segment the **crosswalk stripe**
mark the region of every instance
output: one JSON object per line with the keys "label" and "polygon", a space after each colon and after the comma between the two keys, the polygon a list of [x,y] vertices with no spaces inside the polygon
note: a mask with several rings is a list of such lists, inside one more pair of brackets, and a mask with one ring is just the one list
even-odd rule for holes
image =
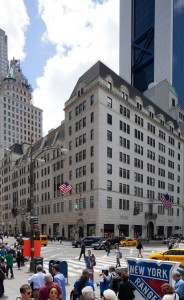
{"label": "crosswalk stripe", "polygon": [[[76,258],[72,259],[62,259],[64,262],[64,260],[67,261],[68,265],[68,275],[69,277],[73,277],[78,275],[82,273],[80,272],[85,268],[85,264],[84,260],[80,261],[78,261],[78,256],[76,261]],[[115,265],[116,263],[115,257],[111,256],[106,256],[106,255],[104,256],[96,257],[96,266],[94,266],[94,272],[96,273],[100,273],[100,270],[101,272],[103,266],[108,265],[106,266]],[[44,270],[48,272],[49,270],[49,260],[48,262],[44,262],[43,265]],[[127,264],[124,258],[122,258],[121,260],[120,258],[121,266],[122,267],[127,267]]]}

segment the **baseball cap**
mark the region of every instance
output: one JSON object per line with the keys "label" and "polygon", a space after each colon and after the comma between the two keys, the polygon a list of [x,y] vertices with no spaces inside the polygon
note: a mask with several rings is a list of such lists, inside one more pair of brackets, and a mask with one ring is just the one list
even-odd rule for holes
{"label": "baseball cap", "polygon": [[103,266],[102,270],[105,271],[110,269],[106,266]]}
{"label": "baseball cap", "polygon": [[114,291],[110,289],[108,289],[103,292],[103,296],[104,296],[106,300],[116,300],[116,295]]}

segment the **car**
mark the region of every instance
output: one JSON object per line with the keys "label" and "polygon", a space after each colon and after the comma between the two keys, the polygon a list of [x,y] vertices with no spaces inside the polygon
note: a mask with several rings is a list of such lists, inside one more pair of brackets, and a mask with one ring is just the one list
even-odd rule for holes
{"label": "car", "polygon": [[88,236],[84,238],[79,240],[75,240],[72,242],[72,246],[77,248],[80,247],[81,247],[81,243],[84,242],[85,246],[90,246],[94,243],[98,241],[103,237],[100,236]]}
{"label": "car", "polygon": [[174,248],[167,251],[155,253],[153,253],[147,258],[152,259],[167,261],[174,261],[179,262],[181,266],[184,266],[184,248]]}
{"label": "car", "polygon": [[120,245],[124,247],[127,246],[136,246],[137,244],[137,240],[129,238],[128,238],[124,240],[122,240],[120,241]]}
{"label": "car", "polygon": [[162,243],[165,244],[169,244],[171,242],[174,244],[176,242],[177,238],[175,237],[169,237],[171,238],[164,239]]}
{"label": "car", "polygon": [[121,237],[116,237],[112,238],[103,238],[97,242],[92,244],[92,248],[95,250],[104,250],[109,242],[110,244],[110,246],[115,246],[117,243],[119,246],[121,239]]}

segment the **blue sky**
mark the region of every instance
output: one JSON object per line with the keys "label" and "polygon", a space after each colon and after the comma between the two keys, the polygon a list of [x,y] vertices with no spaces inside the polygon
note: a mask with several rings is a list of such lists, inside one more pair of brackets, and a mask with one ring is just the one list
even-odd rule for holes
{"label": "blue sky", "polygon": [[4,30],[8,37],[8,56],[10,60],[13,57],[20,60],[23,73],[27,78],[33,89],[33,101],[35,106],[43,109],[43,122],[44,136],[50,129],[58,127],[64,118],[64,104],[68,99],[79,77],[99,60],[106,64],[116,72],[119,73],[119,0],[13,0],[1,0],[0,21],[0,28]]}

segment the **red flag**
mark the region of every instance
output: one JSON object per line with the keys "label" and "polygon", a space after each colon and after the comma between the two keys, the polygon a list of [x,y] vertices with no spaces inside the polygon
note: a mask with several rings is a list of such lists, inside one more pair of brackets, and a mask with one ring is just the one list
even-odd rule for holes
{"label": "red flag", "polygon": [[73,189],[73,187],[67,182],[65,182],[59,186],[60,190],[65,194],[69,192],[69,191]]}

